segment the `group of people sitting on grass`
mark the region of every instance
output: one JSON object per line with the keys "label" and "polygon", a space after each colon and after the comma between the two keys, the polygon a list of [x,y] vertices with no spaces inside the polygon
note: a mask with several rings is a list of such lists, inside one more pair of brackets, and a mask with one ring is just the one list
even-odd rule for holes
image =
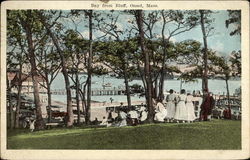
{"label": "group of people sitting on grass", "polygon": [[[205,90],[204,100],[200,99],[199,104],[200,102],[200,112],[196,117],[195,112],[195,107],[193,101],[193,96],[189,93],[186,94],[186,90],[182,89],[180,94],[177,96],[171,88],[170,93],[166,98],[166,103],[161,102],[163,101],[153,99],[154,113],[154,122],[175,122],[179,123],[180,122],[185,123],[185,122],[189,123],[193,122],[198,119],[201,120],[206,121],[211,119],[211,115],[215,102],[212,96],[208,92],[208,90]],[[109,127],[110,126],[115,126],[120,127],[130,125],[135,125],[143,123],[147,118],[148,112],[145,106],[133,106],[129,111],[127,108],[119,107],[118,109],[108,110],[107,112],[107,116],[103,117],[103,119],[100,125]],[[115,117],[112,115],[114,114],[118,115]],[[122,107],[122,102],[121,105]]]}
{"label": "group of people sitting on grass", "polygon": [[[124,107],[122,107],[123,103],[121,103],[121,107],[120,107],[116,109],[107,110],[107,116],[104,116],[102,121],[100,124],[101,126],[105,126],[109,127],[112,126],[121,127],[125,126],[130,125],[134,126],[138,124],[142,124],[147,118],[148,113],[146,108],[144,105],[138,106],[132,106],[130,110]],[[116,116],[113,115],[117,114],[116,115]]]}

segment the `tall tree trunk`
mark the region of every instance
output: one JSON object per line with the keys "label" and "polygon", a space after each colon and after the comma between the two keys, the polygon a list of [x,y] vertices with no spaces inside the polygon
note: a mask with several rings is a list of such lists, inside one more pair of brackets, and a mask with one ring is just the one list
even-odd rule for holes
{"label": "tall tree trunk", "polygon": [[204,14],[204,10],[199,10],[200,14],[200,18],[201,18],[200,20],[202,33],[203,35],[204,49],[203,54],[204,68],[202,80],[202,84],[203,94],[204,96],[204,90],[208,89],[208,67],[207,60],[208,62],[207,52],[208,48],[207,47],[207,39],[205,27]]}
{"label": "tall tree trunk", "polygon": [[180,82],[180,91],[179,92],[181,93],[183,82],[181,77]]}
{"label": "tall tree trunk", "polygon": [[124,73],[124,81],[126,90],[126,94],[127,98],[128,108],[131,108],[131,101],[130,90],[128,80],[127,71],[125,68]]}
{"label": "tall tree trunk", "polygon": [[227,95],[228,103],[229,108],[230,106],[230,97],[229,88],[228,81],[228,77],[226,77],[225,81],[226,83]]}
{"label": "tall tree trunk", "polygon": [[36,73],[32,73],[32,77],[34,92],[33,90],[35,104],[36,108],[36,128],[40,130],[40,129],[44,129],[45,125],[45,124],[42,117],[42,112],[41,108],[42,106],[40,102],[39,92],[39,88],[37,78],[36,76],[39,75],[35,72]]}
{"label": "tall tree trunk", "polygon": [[87,99],[83,98],[83,95],[79,96],[81,97],[81,103],[83,111],[83,115],[87,114],[86,113],[86,100]]}
{"label": "tall tree trunk", "polygon": [[159,88],[158,84],[158,82],[160,86],[160,82],[158,81],[158,77],[156,77],[154,84],[154,95],[151,97],[156,98],[157,98],[158,90],[158,86]]}
{"label": "tall tree trunk", "polygon": [[19,120],[20,108],[22,99],[21,98],[22,83],[21,77],[22,71],[21,67],[18,74],[18,87],[17,85],[18,90],[17,97],[17,102],[15,116],[15,128],[19,128]]}
{"label": "tall tree trunk", "polygon": [[88,113],[87,103],[86,94],[86,88],[88,83],[88,79],[87,79],[85,84],[84,85],[83,89],[82,92],[83,90],[82,95],[82,99],[83,103],[82,103],[84,106],[85,114],[84,112],[85,118],[85,124],[89,124],[90,120],[89,122],[89,117],[90,115]]}
{"label": "tall tree trunk", "polygon": [[49,110],[48,117],[48,122],[50,123],[52,118],[52,114],[51,107],[52,103],[51,94],[51,90],[50,85],[47,81],[47,89],[48,103],[48,112]]}
{"label": "tall tree trunk", "polygon": [[[157,89],[158,85],[158,75],[160,75],[156,72],[152,72],[154,73],[151,73],[152,81],[152,98],[157,99],[158,87]],[[154,53],[155,50],[153,46],[153,42],[150,40],[149,43],[151,43],[152,47],[150,50],[151,50],[151,56],[152,58],[149,58],[150,60],[150,62],[148,63],[153,62],[153,66],[157,67]],[[150,32],[150,39],[152,39],[154,38],[151,29]],[[151,66],[148,67],[150,67],[149,70],[152,71],[151,68]],[[148,56],[150,57],[150,55]],[[152,59],[152,62],[151,60]]]}
{"label": "tall tree trunk", "polygon": [[124,63],[125,61],[123,68],[124,66],[124,80],[126,91],[127,100],[128,108],[131,108],[131,97],[129,85],[128,75],[128,71],[127,70],[129,65],[128,62],[127,56],[125,54],[124,59]]}
{"label": "tall tree trunk", "polygon": [[146,86],[145,77],[143,76],[143,72],[140,67],[139,61],[137,59],[137,64],[136,62],[138,70],[143,83],[144,90],[146,91]]}
{"label": "tall tree trunk", "polygon": [[21,19],[22,26],[23,26],[26,33],[26,36],[28,44],[28,53],[30,58],[29,59],[31,66],[31,72],[33,84],[33,89],[34,101],[36,108],[36,128],[39,129],[44,129],[45,125],[42,116],[41,106],[39,94],[38,79],[38,75],[36,66],[35,55],[35,51],[32,38],[32,30],[30,25],[31,23],[31,19],[29,18],[33,16],[32,15],[31,10],[28,10],[27,13],[27,17],[26,21],[23,21],[23,19]]}
{"label": "tall tree trunk", "polygon": [[93,33],[92,28],[92,17],[93,11],[91,10],[90,9],[88,14],[89,16],[89,49],[88,66],[88,78],[87,95],[87,105],[86,110],[87,122],[86,121],[87,125],[90,121],[91,111],[91,90],[92,74],[92,64],[93,50],[93,46],[92,37]]}
{"label": "tall tree trunk", "polygon": [[80,87],[79,83],[78,72],[76,74],[76,98],[77,112],[77,124],[80,125],[80,106],[79,101],[80,103],[79,98],[79,87]]}
{"label": "tall tree trunk", "polygon": [[139,40],[141,48],[142,54],[144,55],[144,59],[145,63],[144,65],[146,85],[147,85],[146,96],[147,104],[149,112],[148,116],[148,120],[149,122],[153,122],[154,114],[154,112],[152,100],[152,80],[150,72],[150,64],[149,55],[145,47],[144,37],[143,20],[142,10],[137,10],[136,13],[136,18],[138,26],[139,32]]}
{"label": "tall tree trunk", "polygon": [[70,82],[68,76],[68,74],[66,66],[66,61],[62,50],[59,45],[59,43],[56,37],[52,31],[47,23],[45,17],[41,14],[43,13],[39,13],[40,19],[42,24],[43,24],[52,40],[60,56],[61,63],[63,76],[64,76],[66,90],[67,98],[67,127],[69,127],[73,125],[74,119],[72,107],[72,99],[70,87]]}
{"label": "tall tree trunk", "polygon": [[166,66],[167,52],[166,52],[168,40],[166,43],[165,36],[165,30],[166,20],[164,15],[164,11],[160,12],[162,13],[163,21],[162,34],[161,32],[162,36],[162,41],[163,51],[163,55],[162,66],[160,74],[159,91],[159,99],[162,101],[164,98],[164,82],[165,76],[166,70],[165,72]]}
{"label": "tall tree trunk", "polygon": [[11,129],[15,128],[14,127],[15,122],[14,119],[13,104],[12,103],[11,89],[11,87],[12,89],[11,84],[10,82],[12,82],[8,80],[8,75],[6,79],[7,89],[8,97],[9,101],[8,103],[9,107],[8,105],[9,111],[9,118],[8,116],[9,124],[9,128]]}
{"label": "tall tree trunk", "polygon": [[86,115],[86,100],[85,91],[85,87],[82,87],[82,83],[80,86],[81,89],[79,89],[79,94],[81,99],[81,103],[83,111],[83,115]]}

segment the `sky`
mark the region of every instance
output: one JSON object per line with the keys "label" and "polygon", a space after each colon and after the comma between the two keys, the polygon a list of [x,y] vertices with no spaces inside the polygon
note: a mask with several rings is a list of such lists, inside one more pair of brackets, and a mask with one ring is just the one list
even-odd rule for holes
{"label": "sky", "polygon": [[[213,16],[215,20],[213,24],[214,28],[214,34],[211,36],[207,38],[208,43],[208,47],[221,53],[226,55],[231,53],[234,50],[240,50],[241,48],[241,43],[240,36],[230,36],[230,32],[232,31],[232,26],[226,29],[225,22],[228,18],[228,16],[227,11],[215,11],[218,13],[213,14]],[[188,37],[195,40],[202,42],[203,42],[202,34],[200,25],[194,29],[188,32],[182,34],[176,37],[176,41],[180,41],[185,39]]]}
{"label": "sky", "polygon": [[[225,22],[228,18],[228,12],[225,10],[219,10],[221,11],[215,10],[211,17],[215,20],[212,24],[214,28],[213,33],[212,35],[207,38],[208,46],[211,49],[216,51],[221,55],[225,56],[229,55],[233,50],[237,51],[241,49],[241,40],[239,35],[231,36],[230,37],[230,32],[232,31],[234,26],[230,24],[229,28],[226,28],[225,23]],[[170,40],[174,42],[178,42],[189,39],[197,40],[203,44],[203,39],[202,35],[201,26],[199,25],[197,26],[191,30],[175,36],[170,39]],[[118,28],[122,31],[129,28],[132,25],[127,21],[131,21],[135,20],[133,16],[123,14],[121,15],[120,15],[116,23]],[[89,33],[86,25],[88,24],[87,21],[82,21],[81,19],[77,19],[74,21],[79,22],[78,28],[77,28],[80,33],[87,39],[88,39],[88,35]],[[157,22],[154,32],[156,35],[160,36],[161,30],[161,25],[162,27],[161,20],[158,24]],[[95,39],[103,35],[103,33],[99,30],[94,30],[94,34],[93,38]],[[64,22],[67,23],[68,28],[74,28],[71,21]],[[108,17],[104,14],[110,12],[108,11],[101,11],[105,13],[101,15],[105,18]],[[112,13],[114,16],[118,15],[118,11],[116,11]],[[167,28],[165,33],[167,37],[168,34],[167,30]],[[167,26],[171,30],[171,26]],[[85,26],[86,27],[81,27],[81,26]]]}

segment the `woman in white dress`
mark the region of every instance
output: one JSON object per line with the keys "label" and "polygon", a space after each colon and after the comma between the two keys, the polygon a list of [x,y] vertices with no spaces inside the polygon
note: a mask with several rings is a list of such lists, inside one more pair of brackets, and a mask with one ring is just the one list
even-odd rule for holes
{"label": "woman in white dress", "polygon": [[174,117],[176,108],[175,103],[176,96],[175,96],[173,92],[174,92],[172,89],[168,92],[170,92],[169,96],[168,94],[166,98],[167,103],[166,105],[167,113],[167,117],[166,115],[167,122],[171,121],[171,123]]}
{"label": "woman in white dress", "polygon": [[194,106],[192,100],[193,100],[193,96],[189,93],[187,95],[186,101],[187,115],[187,120],[188,122],[192,122],[196,119],[195,114]]}
{"label": "woman in white dress", "polygon": [[187,118],[187,111],[185,102],[186,100],[185,90],[183,89],[182,88],[181,93],[177,98],[177,103],[178,101],[176,108],[176,110],[174,118],[175,120],[176,118],[177,122],[178,124],[180,120],[184,123],[185,123],[185,121]]}
{"label": "woman in white dress", "polygon": [[164,118],[165,119],[167,115],[167,111],[162,102],[158,102],[156,106],[155,113],[156,113],[154,119],[155,121],[160,122],[164,122]]}
{"label": "woman in white dress", "polygon": [[147,118],[148,112],[147,112],[145,107],[143,106],[142,106],[139,111],[140,113],[139,119],[140,123],[143,123]]}

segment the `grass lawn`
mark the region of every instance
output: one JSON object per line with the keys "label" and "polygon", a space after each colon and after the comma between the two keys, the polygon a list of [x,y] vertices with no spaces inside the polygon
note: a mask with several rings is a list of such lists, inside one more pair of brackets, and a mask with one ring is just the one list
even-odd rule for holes
{"label": "grass lawn", "polygon": [[130,126],[121,128],[70,128],[72,129],[62,128],[40,131],[31,133],[27,130],[8,130],[7,145],[7,149],[213,149],[241,149],[241,121],[223,120],[214,120],[210,122],[199,122],[188,124],[165,123],[159,124],[147,124],[134,127]]}

